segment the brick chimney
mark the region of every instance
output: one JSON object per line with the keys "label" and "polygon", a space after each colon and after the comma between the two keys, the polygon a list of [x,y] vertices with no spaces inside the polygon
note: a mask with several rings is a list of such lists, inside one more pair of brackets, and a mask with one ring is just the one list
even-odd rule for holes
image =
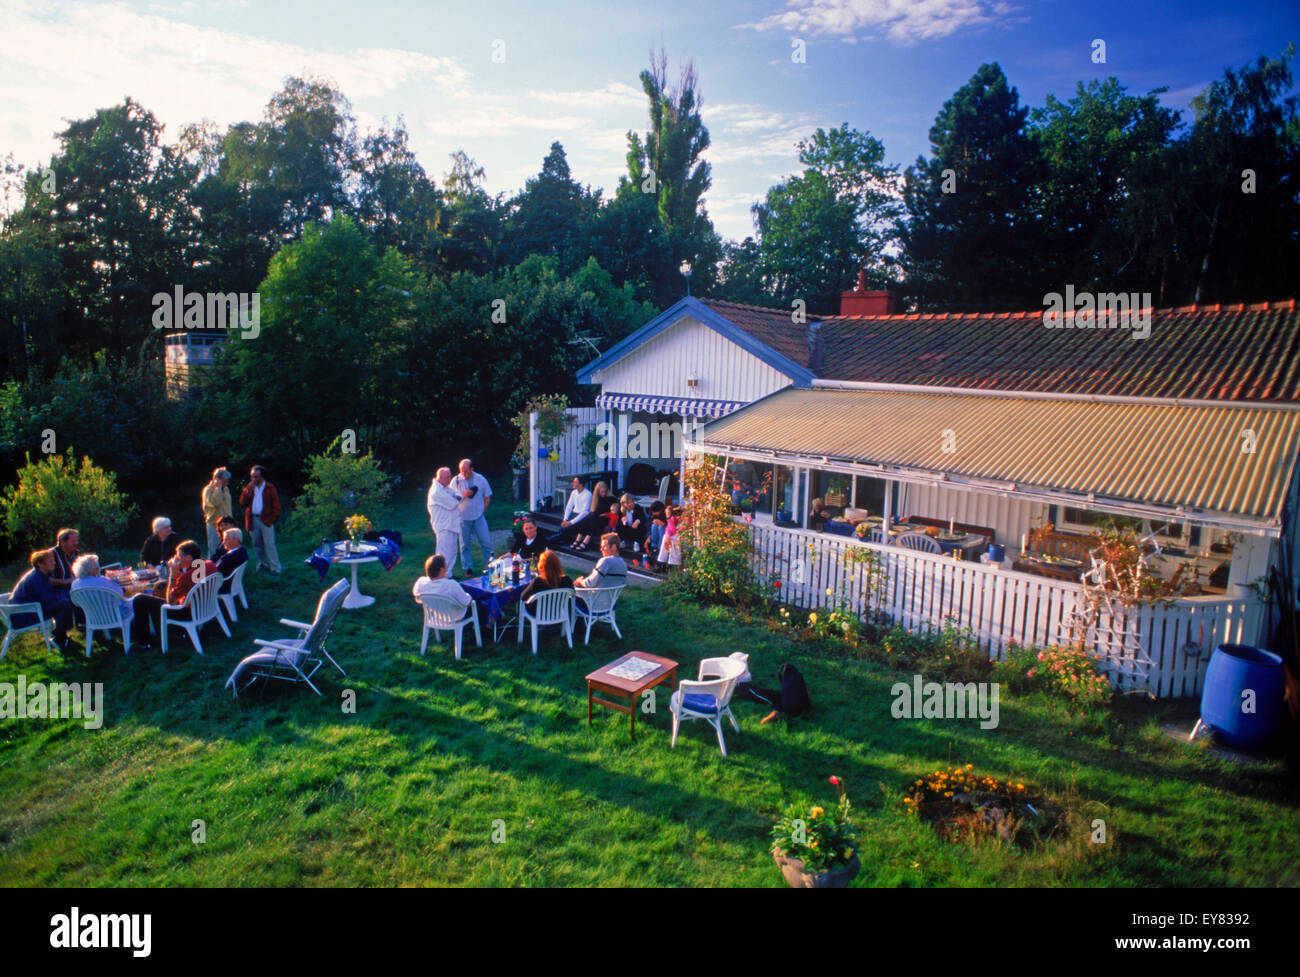
{"label": "brick chimney", "polygon": [[866,269],[860,269],[856,290],[841,293],[840,308],[840,315],[883,315],[894,314],[896,309],[896,297],[889,289],[877,290],[868,290],[866,286]]}

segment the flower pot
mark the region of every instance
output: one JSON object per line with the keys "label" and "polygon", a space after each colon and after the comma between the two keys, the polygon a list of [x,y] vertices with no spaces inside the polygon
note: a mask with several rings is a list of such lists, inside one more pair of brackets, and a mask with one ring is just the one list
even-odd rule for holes
{"label": "flower pot", "polygon": [[855,850],[853,856],[847,864],[840,868],[825,872],[812,872],[806,871],[802,860],[786,856],[778,852],[773,852],[773,856],[788,885],[795,888],[845,888],[860,871],[860,861]]}

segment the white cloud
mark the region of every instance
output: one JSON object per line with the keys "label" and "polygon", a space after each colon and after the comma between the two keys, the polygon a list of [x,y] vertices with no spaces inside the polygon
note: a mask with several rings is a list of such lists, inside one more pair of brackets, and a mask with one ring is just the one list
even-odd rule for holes
{"label": "white cloud", "polygon": [[1003,0],[787,0],[786,10],[768,15],[757,22],[736,25],[744,28],[837,36],[845,40],[856,39],[859,34],[882,34],[895,42],[904,44],[946,37],[954,33],[1002,21],[1012,13],[1013,7]]}

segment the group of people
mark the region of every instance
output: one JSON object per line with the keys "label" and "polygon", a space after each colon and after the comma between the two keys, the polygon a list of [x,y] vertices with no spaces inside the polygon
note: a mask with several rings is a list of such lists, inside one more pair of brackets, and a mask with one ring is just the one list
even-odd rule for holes
{"label": "group of people", "polygon": [[648,511],[637,502],[631,494],[625,493],[616,499],[605,481],[597,481],[594,490],[588,490],[580,476],[575,476],[561,521],[561,529],[547,540],[549,545],[582,551],[588,549],[593,541],[607,531],[615,534],[621,545],[626,545],[635,553],[644,553],[647,566],[652,567],[657,563],[668,565],[681,565],[677,527],[682,508],[656,500],[651,503]]}
{"label": "group of people", "polygon": [[[211,573],[221,573],[224,578],[218,593],[229,593],[234,572],[249,559],[242,532],[233,516],[229,484],[233,475],[224,468],[217,468],[201,492],[208,556],[205,560],[198,542],[180,539],[167,516],[156,517],[140,550],[140,566],[157,570],[159,581],[152,593],[140,593],[128,599],[121,585],[103,574],[98,555],[80,552],[80,532],[71,528],[58,531],[55,546],[30,553],[30,569],[17,583],[9,600],[13,603],[37,603],[51,626],[52,638],[62,650],[68,647],[68,632],[82,620],[70,596],[79,589],[94,588],[114,592],[122,602],[122,620],[130,622],[132,643],[149,648],[161,633],[161,607],[169,604],[179,609],[168,616],[182,621],[191,610],[181,607],[189,591]],[[275,544],[275,524],[282,512],[277,489],[266,480],[264,467],[254,466],[238,500],[244,511],[245,529],[255,545],[259,566],[279,575],[282,570]],[[18,614],[13,621],[15,628],[36,624],[35,614]]]}
{"label": "group of people", "polygon": [[[574,580],[564,573],[559,556],[553,551],[544,547],[537,553],[538,573],[520,594],[519,600],[523,605],[536,594],[551,590],[562,589],[574,589],[577,600],[582,601],[583,592],[601,588],[625,585],[627,581],[627,565],[619,555],[619,536],[615,533],[606,533],[600,540],[601,557],[589,573]],[[457,581],[451,578],[449,565],[445,554],[438,552],[428,558],[425,564],[425,575],[415,581],[412,592],[417,603],[426,595],[438,596],[450,599],[463,608],[470,604],[472,597]],[[525,523],[525,537],[530,524],[536,540],[536,525],[530,521]],[[520,555],[523,559],[527,555],[521,551]]]}
{"label": "group of people", "polygon": [[[121,602],[121,619],[129,624],[132,643],[148,648],[161,633],[161,608],[167,604],[179,609],[169,616],[183,621],[193,610],[182,606],[189,591],[211,573],[221,573],[224,579],[219,592],[228,592],[231,574],[249,559],[238,527],[227,526],[211,558],[204,561],[199,544],[192,540],[178,541],[169,520],[161,518],[154,521],[154,531],[142,549],[142,561],[149,565],[148,557],[155,557],[160,579],[153,592],[139,593],[128,599],[120,583],[104,575],[98,554],[79,552],[80,533],[73,528],[59,531],[54,548],[32,551],[29,560],[31,569],[19,580],[9,600],[15,604],[36,603],[51,626],[52,638],[63,651],[68,648],[68,633],[78,622],[81,614],[71,597],[80,590],[97,589],[112,592]],[[35,614],[14,614],[13,625],[20,628],[37,623]]]}

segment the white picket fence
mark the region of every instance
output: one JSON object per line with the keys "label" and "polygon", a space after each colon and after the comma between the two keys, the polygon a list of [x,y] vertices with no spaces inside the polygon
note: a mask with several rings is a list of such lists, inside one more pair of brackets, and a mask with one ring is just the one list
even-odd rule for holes
{"label": "white picket fence", "polygon": [[[886,579],[879,608],[896,622],[910,629],[933,629],[948,620],[971,631],[997,660],[1011,643],[1043,645],[1064,643],[1071,611],[1083,594],[1083,586],[980,563],[807,531],[756,523],[750,526],[762,582],[781,581],[780,601],[810,611],[845,599],[859,616],[869,610],[864,567],[844,559],[847,551],[867,549],[877,553],[885,566]],[[1120,690],[1146,691],[1158,698],[1199,696],[1210,652],[1220,643],[1256,643],[1263,621],[1263,607],[1251,598],[1192,597],[1168,605],[1146,605],[1112,616],[1104,610],[1087,644],[1106,656],[1106,673]]]}
{"label": "white picket fence", "polygon": [[[538,457],[541,449],[535,427],[536,413],[531,418],[533,430],[530,449],[530,479],[532,503],[535,507],[540,500],[551,499],[562,475],[588,470],[593,466],[582,457],[581,447],[583,438],[603,420],[605,412],[599,408],[570,408],[567,412],[572,419],[572,423],[566,432],[549,447],[559,456],[557,461],[543,460]],[[562,487],[567,495],[568,485]]]}

